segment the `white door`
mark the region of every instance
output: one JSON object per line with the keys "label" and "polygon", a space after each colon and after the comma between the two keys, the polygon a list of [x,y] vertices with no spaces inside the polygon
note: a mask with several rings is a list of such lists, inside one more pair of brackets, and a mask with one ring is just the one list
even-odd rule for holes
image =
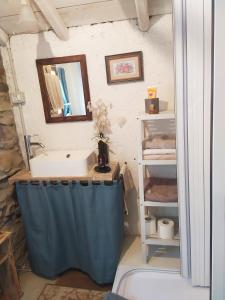
{"label": "white door", "polygon": [[188,121],[188,150],[189,172],[189,190],[190,210],[191,244],[191,272],[192,284],[196,286],[209,286],[210,276],[209,277],[210,255],[210,141],[211,119],[211,71],[212,61],[211,50],[212,40],[211,36],[212,20],[212,0],[186,0],[187,45],[187,99]]}
{"label": "white door", "polygon": [[178,183],[180,200],[182,199],[180,207],[182,269],[184,277],[191,277],[193,286],[208,286],[210,279],[209,273],[210,259],[210,141],[211,119],[211,47],[212,9],[212,0],[173,0],[174,11],[175,65],[176,97],[178,152]]}
{"label": "white door", "polygon": [[212,300],[220,300],[225,299],[225,0],[217,0],[214,4],[214,61],[213,96],[213,126],[212,149]]}

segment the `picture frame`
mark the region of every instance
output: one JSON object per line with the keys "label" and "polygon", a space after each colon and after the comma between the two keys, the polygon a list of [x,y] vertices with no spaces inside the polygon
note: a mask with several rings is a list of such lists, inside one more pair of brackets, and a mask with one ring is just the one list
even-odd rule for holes
{"label": "picture frame", "polygon": [[108,84],[114,84],[135,81],[140,81],[144,80],[143,65],[143,55],[142,51],[137,51],[135,52],[134,52],[105,56],[106,71],[107,81]]}

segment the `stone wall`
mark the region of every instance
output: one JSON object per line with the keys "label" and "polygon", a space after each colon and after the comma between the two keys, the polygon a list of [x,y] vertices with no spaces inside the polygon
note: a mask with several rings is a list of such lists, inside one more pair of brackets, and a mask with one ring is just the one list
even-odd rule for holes
{"label": "stone wall", "polygon": [[7,87],[5,72],[0,52],[0,230],[9,230],[13,232],[13,240],[15,256],[18,265],[23,264],[25,256],[25,242],[24,231],[15,192],[14,186],[8,184],[8,178],[24,167],[24,164],[19,146],[17,133],[15,125],[14,117]]}

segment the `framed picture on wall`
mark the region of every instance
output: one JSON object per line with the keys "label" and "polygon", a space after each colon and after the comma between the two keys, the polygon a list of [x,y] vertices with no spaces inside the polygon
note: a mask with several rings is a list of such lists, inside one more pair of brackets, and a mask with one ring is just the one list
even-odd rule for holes
{"label": "framed picture on wall", "polygon": [[105,57],[106,68],[107,82],[109,84],[113,84],[134,81],[140,81],[144,79],[143,70],[143,55],[141,51],[137,51],[139,52],[134,52],[114,55],[106,56]]}

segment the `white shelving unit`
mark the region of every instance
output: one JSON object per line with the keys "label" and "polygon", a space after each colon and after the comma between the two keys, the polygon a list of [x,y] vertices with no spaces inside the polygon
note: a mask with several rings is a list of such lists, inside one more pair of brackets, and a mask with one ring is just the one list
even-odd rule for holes
{"label": "white shelving unit", "polygon": [[149,164],[149,166],[152,165],[176,165],[176,160],[140,160],[141,164],[144,165],[148,166]]}
{"label": "white shelving unit", "polygon": [[167,202],[169,203],[159,202],[147,201],[145,200],[143,205],[147,207],[178,207],[178,203],[176,202]]}
{"label": "white shelving unit", "polygon": [[[148,127],[151,127],[151,122],[156,122],[157,123],[161,121],[170,123],[174,122],[175,125],[175,114],[170,112],[164,112],[166,113],[154,114],[144,114],[137,117],[139,125],[139,133],[138,162],[139,188],[140,212],[141,234],[141,239],[143,256],[145,263],[148,263],[149,259],[151,259],[151,245],[157,245],[161,247],[167,246],[168,247],[179,247],[180,245],[179,229],[175,227],[175,235],[173,239],[168,240],[159,238],[157,233],[149,236],[146,235],[145,218],[147,209],[151,211],[151,208],[155,208],[166,209],[170,208],[177,209],[178,213],[178,202],[157,202],[149,201],[145,200],[144,189],[144,181],[145,177],[146,167],[151,166],[161,166],[162,169],[164,165],[165,166],[176,166],[176,160],[172,160],[170,159],[166,160],[156,159],[153,160],[149,159],[143,159],[143,142],[146,138],[145,133],[145,124],[148,124]],[[178,214],[176,217],[178,225],[179,223],[179,219]]]}

